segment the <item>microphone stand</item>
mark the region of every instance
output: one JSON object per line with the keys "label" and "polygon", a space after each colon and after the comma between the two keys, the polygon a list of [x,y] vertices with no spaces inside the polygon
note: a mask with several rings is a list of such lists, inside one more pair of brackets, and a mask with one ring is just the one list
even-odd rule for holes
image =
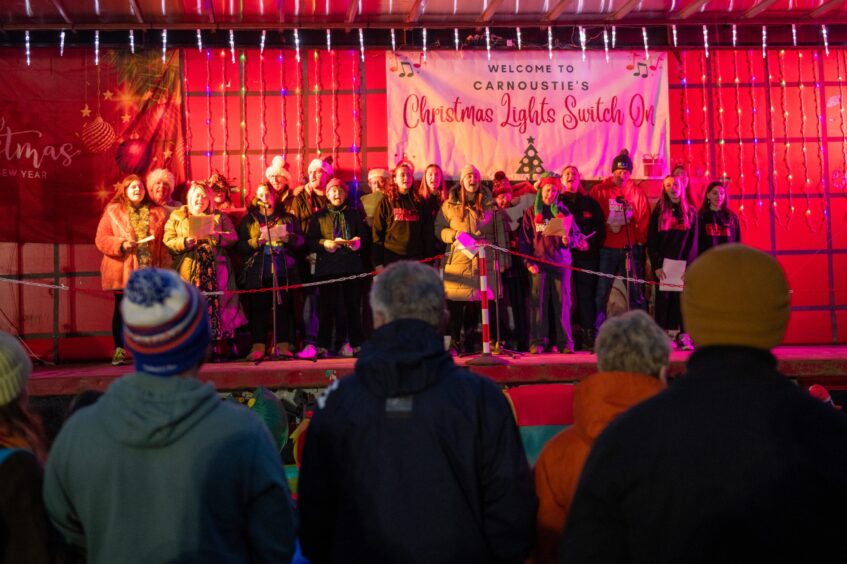
{"label": "microphone stand", "polygon": [[628,202],[624,196],[621,196],[621,203],[623,204],[624,222],[624,229],[626,238],[625,257],[625,270],[626,278],[625,282],[626,294],[626,301],[627,311],[631,310],[631,297],[630,281],[632,270],[632,246],[628,226],[629,228],[629,223],[627,214],[627,210],[632,208],[628,204]]}
{"label": "microphone stand", "polygon": [[[278,305],[281,305],[281,297],[277,289],[278,285],[278,278],[276,268],[274,255],[275,251],[269,223],[268,206],[261,201],[259,205],[262,211],[265,221],[265,227],[268,240],[266,244],[270,250],[269,255],[271,263],[271,270],[273,287],[272,312],[272,338],[273,342],[271,352],[264,357],[269,360],[280,360],[279,351],[277,345],[277,326],[276,315]],[[264,359],[255,360],[255,365],[260,364]]]}

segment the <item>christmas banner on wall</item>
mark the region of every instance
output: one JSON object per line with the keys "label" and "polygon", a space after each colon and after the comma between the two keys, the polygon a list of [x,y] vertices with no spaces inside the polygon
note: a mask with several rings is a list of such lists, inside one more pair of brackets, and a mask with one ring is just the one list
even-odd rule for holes
{"label": "christmas banner on wall", "polygon": [[18,50],[0,50],[0,70],[5,86],[0,92],[0,195],[0,240],[43,243],[92,243],[100,216],[122,178],[132,173],[143,177],[152,169],[163,167],[173,171],[177,184],[185,181],[184,122],[181,109],[182,89],[178,51],[171,51],[163,62],[161,54],[152,52],[133,54],[128,51],[102,50],[96,53],[91,49],[66,49],[61,56],[58,50],[34,50],[29,67]]}
{"label": "christmas banner on wall", "polygon": [[647,60],[643,51],[609,53],[608,63],[603,52],[554,51],[551,58],[546,51],[496,52],[489,58],[485,52],[416,52],[388,53],[386,61],[389,152],[398,162],[404,155],[422,168],[431,161],[442,165],[446,175],[455,177],[464,164],[475,164],[488,179],[499,169],[510,177],[532,180],[545,171],[559,172],[565,165],[576,164],[585,178],[602,178],[610,174],[611,160],[625,147],[634,159],[634,177],[658,177],[668,173],[669,137],[668,86],[666,53],[653,52]]}

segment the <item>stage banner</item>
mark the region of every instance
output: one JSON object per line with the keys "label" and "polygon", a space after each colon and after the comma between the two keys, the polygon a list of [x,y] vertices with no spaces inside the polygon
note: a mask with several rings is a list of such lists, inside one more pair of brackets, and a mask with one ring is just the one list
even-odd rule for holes
{"label": "stage banner", "polygon": [[396,162],[405,156],[421,170],[430,162],[441,164],[447,176],[456,177],[464,164],[475,164],[488,180],[500,169],[511,178],[535,179],[545,171],[559,172],[568,164],[576,164],[585,178],[602,178],[610,174],[613,157],[626,147],[634,161],[634,178],[657,177],[668,173],[669,137],[668,85],[666,53],[652,51],[646,60],[643,52],[611,52],[607,63],[605,52],[554,51],[551,58],[547,51],[494,52],[489,59],[486,52],[389,52],[386,59],[389,156],[394,153]]}
{"label": "stage banner", "polygon": [[0,240],[42,243],[93,243],[98,222],[103,209],[114,194],[117,183],[128,174],[144,175],[153,168],[166,167],[175,174],[177,183],[184,182],[186,174],[182,85],[178,50],[170,50],[164,63],[160,52],[132,53],[128,50],[100,50],[97,60],[93,49],[65,49],[63,54],[57,48],[33,50],[29,66],[20,48],[0,50],[0,72],[5,86],[0,91],[0,218]]}

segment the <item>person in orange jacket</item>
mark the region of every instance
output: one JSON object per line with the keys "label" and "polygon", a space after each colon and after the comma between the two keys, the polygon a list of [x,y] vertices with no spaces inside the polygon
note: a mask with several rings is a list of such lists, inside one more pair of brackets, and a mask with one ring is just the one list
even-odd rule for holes
{"label": "person in orange jacket", "polygon": [[596,341],[599,371],[578,384],[574,393],[574,424],[556,435],[544,446],[534,469],[535,490],[539,500],[537,518],[536,543],[531,561],[536,564],[558,562],[558,547],[578,481],[587,457],[596,438],[614,418],[634,405],[656,394],[664,388],[671,347],[668,337],[645,312],[636,310],[608,320],[603,326]]}

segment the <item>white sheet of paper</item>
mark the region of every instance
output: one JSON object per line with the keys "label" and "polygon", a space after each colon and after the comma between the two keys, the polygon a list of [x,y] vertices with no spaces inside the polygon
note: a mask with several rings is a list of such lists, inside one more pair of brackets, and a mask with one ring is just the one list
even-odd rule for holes
{"label": "white sheet of paper", "polygon": [[550,236],[561,237],[570,234],[573,217],[574,216],[570,215],[563,218],[554,218],[549,221],[542,234],[545,236]]}
{"label": "white sheet of paper", "polygon": [[473,259],[478,252],[479,242],[469,234],[465,232],[461,232],[457,237],[454,246],[454,250],[461,251],[469,259]]}
{"label": "white sheet of paper", "polygon": [[155,235],[151,235],[149,236],[144,238],[137,241],[137,244],[143,244],[151,242],[155,239]]}
{"label": "white sheet of paper", "polygon": [[610,198],[609,201],[609,215],[606,223],[611,226],[622,226],[630,220],[631,220],[633,212],[629,206]]}
{"label": "white sheet of paper", "polygon": [[214,216],[210,215],[205,215],[201,216],[189,216],[189,236],[196,240],[208,238],[215,232],[215,227]]}
{"label": "white sheet of paper", "polygon": [[270,232],[272,237],[274,241],[279,241],[283,239],[288,233],[287,228],[287,224],[281,224],[271,227]]}
{"label": "white sheet of paper", "polygon": [[662,269],[666,275],[665,280],[661,281],[659,287],[659,291],[682,292],[683,279],[682,278],[685,272],[686,266],[686,261],[665,258],[662,265]]}

